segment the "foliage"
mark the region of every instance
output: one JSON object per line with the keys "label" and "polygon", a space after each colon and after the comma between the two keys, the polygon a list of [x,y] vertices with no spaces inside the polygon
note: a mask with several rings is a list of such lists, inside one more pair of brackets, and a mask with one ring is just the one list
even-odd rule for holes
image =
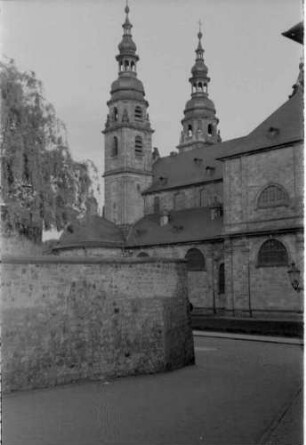
{"label": "foliage", "polygon": [[81,163],[73,161],[67,142],[65,126],[56,116],[53,106],[44,98],[42,84],[36,77],[34,72],[20,72],[13,61],[0,62],[1,112],[1,172],[2,214],[3,228],[6,232],[15,231],[36,240],[41,239],[42,230],[54,227],[61,229],[72,219],[84,214],[88,208],[88,202],[92,202],[96,199],[91,194],[91,181],[88,170],[88,162]]}

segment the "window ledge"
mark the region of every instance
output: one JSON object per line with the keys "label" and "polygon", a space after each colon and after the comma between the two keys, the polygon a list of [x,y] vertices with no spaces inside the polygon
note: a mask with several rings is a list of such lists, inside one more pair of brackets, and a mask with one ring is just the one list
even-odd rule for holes
{"label": "window ledge", "polygon": [[269,265],[259,264],[255,266],[257,267],[255,268],[264,268],[279,267],[283,267],[287,268],[290,266],[287,264],[273,264]]}
{"label": "window ledge", "polygon": [[257,210],[264,210],[272,208],[281,207],[289,207],[289,203],[278,203],[276,204],[270,204],[266,206],[262,205],[257,206]]}

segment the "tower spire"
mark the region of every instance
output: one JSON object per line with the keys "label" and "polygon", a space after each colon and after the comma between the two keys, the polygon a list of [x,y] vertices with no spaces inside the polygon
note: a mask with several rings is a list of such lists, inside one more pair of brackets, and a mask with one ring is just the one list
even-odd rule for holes
{"label": "tower spire", "polygon": [[145,92],[143,84],[138,78],[136,68],[139,58],[136,52],[136,46],[133,40],[131,31],[132,27],[129,17],[130,8],[127,1],[124,9],[125,15],[122,39],[118,46],[119,53],[116,57],[119,68],[118,78],[111,84],[111,96],[107,104],[109,110],[104,130],[105,140],[105,218],[121,226],[124,230],[129,226],[144,216],[144,203],[142,192],[152,184],[152,130],[148,113],[148,103],[145,97]]}
{"label": "tower spire", "polygon": [[130,9],[128,4],[128,0],[126,0],[125,12],[126,14],[125,23],[123,24],[124,34],[128,34],[131,35],[131,31],[132,25],[129,20],[129,13]]}
{"label": "tower spire", "polygon": [[196,61],[201,60],[203,60],[204,49],[203,49],[201,40],[203,36],[202,31],[202,23],[200,19],[198,23],[199,25],[199,30],[197,35],[198,37],[198,45],[196,51]]}
{"label": "tower spire", "polygon": [[132,73],[136,76],[136,62],[140,59],[136,53],[137,47],[133,40],[131,30],[133,25],[131,23],[129,19],[129,15],[130,9],[127,0],[125,10],[126,17],[124,22],[122,26],[123,28],[123,34],[122,39],[118,46],[119,54],[115,57],[119,63],[119,74],[125,72]]}
{"label": "tower spire", "polygon": [[195,62],[191,70],[191,76],[189,80],[191,87],[191,98],[186,104],[184,112],[184,117],[182,121],[183,129],[181,136],[180,143],[177,148],[181,151],[187,151],[199,147],[212,144],[218,142],[220,138],[217,131],[217,127],[218,121],[214,104],[208,97],[208,86],[210,79],[208,76],[208,69],[204,61],[204,50],[202,44],[202,23],[200,19],[198,23],[199,27],[197,35],[198,43],[195,51],[196,55]]}

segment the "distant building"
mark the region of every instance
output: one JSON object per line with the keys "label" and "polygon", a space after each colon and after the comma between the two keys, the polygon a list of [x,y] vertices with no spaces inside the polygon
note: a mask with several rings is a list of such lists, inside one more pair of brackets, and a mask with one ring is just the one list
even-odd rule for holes
{"label": "distant building", "polygon": [[[109,111],[104,129],[105,141],[105,218],[95,216],[78,223],[64,233],[55,251],[64,255],[78,255],[175,257],[187,259],[189,297],[195,310],[218,314],[231,314],[239,316],[287,316],[302,313],[302,292],[294,291],[288,279],[288,266],[293,261],[303,271],[303,63],[300,64],[300,74],[289,99],[249,134],[240,138],[221,142],[215,107],[208,94],[210,80],[201,41],[203,35],[199,30],[195,64],[191,71],[191,97],[186,104],[178,150],[165,157],[160,157],[157,149],[152,150],[152,129],[148,114],[148,106],[142,82],[137,78],[137,63],[139,59],[131,33],[128,7],[126,7],[126,18],[123,27],[123,35],[116,58],[119,69],[118,79],[111,85],[111,97],[108,103]],[[302,44],[303,28],[300,24],[283,34]]]}

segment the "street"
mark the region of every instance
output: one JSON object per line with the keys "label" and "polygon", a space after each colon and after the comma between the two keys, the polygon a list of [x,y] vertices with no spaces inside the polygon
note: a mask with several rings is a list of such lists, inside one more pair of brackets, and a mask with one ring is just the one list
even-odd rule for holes
{"label": "street", "polygon": [[[300,345],[277,344],[221,338],[195,337],[196,365],[169,373],[125,378],[110,382],[94,382],[77,384],[42,390],[14,393],[3,396],[3,445],[94,445],[98,444],[169,445],[250,445],[260,443],[275,420],[294,398],[302,383],[302,349]],[[295,420],[295,429],[298,438],[303,419]]]}

